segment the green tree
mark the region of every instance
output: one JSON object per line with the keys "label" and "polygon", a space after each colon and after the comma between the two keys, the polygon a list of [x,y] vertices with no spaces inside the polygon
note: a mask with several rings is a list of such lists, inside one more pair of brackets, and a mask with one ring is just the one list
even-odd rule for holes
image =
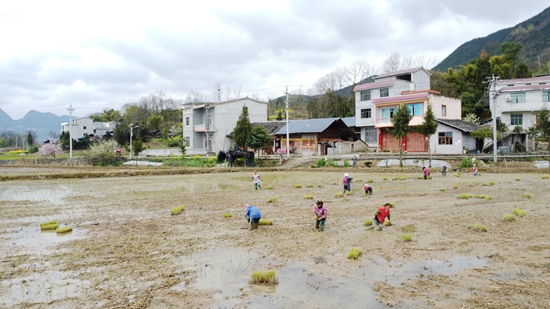
{"label": "green tree", "polygon": [[247,106],[243,106],[241,114],[236,124],[236,126],[233,132],[233,139],[238,146],[242,149],[246,149],[245,147],[249,136],[252,130],[252,126],[249,119],[248,108]]}
{"label": "green tree", "polygon": [[282,115],[282,111],[280,110],[279,109],[278,114],[276,119],[279,121],[282,121],[283,119]]}
{"label": "green tree", "polygon": [[540,133],[542,138],[547,141],[550,141],[550,128],[549,111],[547,107],[548,106],[544,106],[538,114],[538,125],[537,123],[536,128]]}
{"label": "green tree", "polygon": [[256,152],[261,149],[270,145],[272,141],[272,137],[263,125],[257,124],[259,125],[254,126],[251,131],[246,143],[246,146],[252,149]]}
{"label": "green tree", "polygon": [[[488,142],[488,141],[492,141],[494,145],[495,144],[497,143],[493,141],[493,130],[491,126],[481,126],[480,128],[475,131],[471,133],[471,136],[477,139],[480,139],[484,141],[484,144],[483,149],[487,148]],[[497,129],[497,141],[501,140],[501,134],[500,134]],[[496,150],[496,146],[492,146],[495,148]]]}
{"label": "green tree", "polygon": [[431,136],[437,132],[438,123],[435,119],[435,117],[432,110],[431,104],[427,106],[427,110],[424,116],[424,123],[420,126],[416,128],[417,131],[424,136],[425,136],[428,141],[429,164],[429,167],[431,167],[431,159],[432,157],[430,149],[430,145],[429,140]]}
{"label": "green tree", "polygon": [[92,119],[95,121],[100,122],[110,122],[114,121],[115,122],[121,122],[123,118],[120,113],[120,111],[112,109],[104,109],[102,114],[96,115],[92,115]]}
{"label": "green tree", "polygon": [[27,139],[27,143],[29,148],[35,144],[36,140],[36,132],[34,131],[29,130],[26,137]]}
{"label": "green tree", "polygon": [[143,141],[140,135],[138,135],[132,143],[132,151],[134,156],[137,157],[138,157],[139,153],[146,149],[146,146]]}
{"label": "green tree", "polygon": [[85,157],[94,165],[119,165],[124,159],[116,151],[120,149],[120,145],[116,141],[112,140],[108,140],[92,146],[85,152]]}
{"label": "green tree", "polygon": [[130,135],[130,129],[128,124],[124,122],[118,124],[113,132],[113,137],[116,142],[121,145],[126,145],[129,143]]}
{"label": "green tree", "polygon": [[148,119],[147,121],[148,125],[149,128],[153,130],[159,130],[162,123],[164,119],[163,120],[163,116],[159,115],[151,115]]}
{"label": "green tree", "polygon": [[403,167],[402,157],[403,147],[403,138],[410,132],[410,128],[409,123],[413,116],[409,112],[408,107],[404,104],[400,104],[397,108],[393,115],[392,121],[393,125],[393,129],[390,130],[390,135],[397,139],[399,143],[399,153],[400,167]]}

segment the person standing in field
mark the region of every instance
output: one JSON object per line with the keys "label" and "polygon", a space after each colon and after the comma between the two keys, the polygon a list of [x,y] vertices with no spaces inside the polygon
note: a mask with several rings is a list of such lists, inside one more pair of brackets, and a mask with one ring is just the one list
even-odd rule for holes
{"label": "person standing in field", "polygon": [[476,164],[473,164],[472,171],[474,176],[477,176],[478,174],[478,170]]}
{"label": "person standing in field", "polygon": [[326,207],[323,202],[323,201],[318,200],[314,206],[314,210],[313,210],[315,217],[315,228],[319,230],[319,231],[323,231],[324,230],[324,226],[328,212]]}
{"label": "person standing in field", "polygon": [[386,218],[387,218],[389,222],[390,218],[390,211],[391,205],[390,203],[386,203],[385,205],[379,207],[375,213],[375,215],[372,224],[368,229],[374,229],[378,228],[379,232],[383,229]]}
{"label": "person standing in field", "polygon": [[357,160],[356,156],[353,156],[352,159],[352,166],[353,168],[357,168]]}
{"label": "person standing in field", "polygon": [[253,179],[254,183],[254,186],[257,191],[259,187],[261,190],[261,178],[259,174],[258,174],[256,170],[254,170],[254,172],[250,180],[252,181]]}
{"label": "person standing in field", "polygon": [[350,183],[353,178],[350,178],[348,173],[346,173],[344,174],[343,183],[344,189],[343,194],[347,193],[345,192],[347,191],[351,191],[351,185]]}
{"label": "person standing in field", "polygon": [[261,213],[259,209],[255,206],[250,205],[246,203],[245,210],[245,220],[246,218],[250,225],[249,230],[257,229],[261,218]]}

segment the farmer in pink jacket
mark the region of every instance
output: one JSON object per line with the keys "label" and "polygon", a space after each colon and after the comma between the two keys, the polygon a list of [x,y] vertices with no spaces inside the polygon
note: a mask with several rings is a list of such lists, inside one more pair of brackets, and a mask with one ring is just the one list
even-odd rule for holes
{"label": "farmer in pink jacket", "polygon": [[319,230],[319,231],[323,231],[324,230],[324,226],[328,212],[326,206],[325,207],[323,201],[318,200],[314,206],[314,210],[313,210],[315,217],[316,221],[315,222],[315,228]]}

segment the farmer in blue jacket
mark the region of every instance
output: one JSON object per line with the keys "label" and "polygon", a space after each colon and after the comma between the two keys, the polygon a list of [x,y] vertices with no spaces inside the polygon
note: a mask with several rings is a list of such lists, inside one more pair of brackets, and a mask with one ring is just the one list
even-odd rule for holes
{"label": "farmer in blue jacket", "polygon": [[245,207],[245,218],[250,224],[249,230],[252,230],[258,228],[259,222],[261,218],[261,213],[259,209],[255,206],[254,206],[247,204]]}

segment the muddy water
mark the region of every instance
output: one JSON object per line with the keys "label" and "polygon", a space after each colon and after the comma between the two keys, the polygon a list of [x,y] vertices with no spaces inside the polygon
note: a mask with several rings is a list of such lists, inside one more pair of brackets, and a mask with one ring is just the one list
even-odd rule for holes
{"label": "muddy water", "polygon": [[55,205],[60,205],[64,204],[64,199],[70,195],[72,190],[69,187],[61,185],[62,186],[24,186],[12,187],[8,189],[0,189],[0,201],[28,201],[49,203]]}
{"label": "muddy water", "polygon": [[35,227],[26,227],[18,229],[10,234],[10,244],[17,248],[21,248],[22,247],[27,248],[46,249],[51,246],[62,242],[78,239],[85,237],[87,230],[80,228],[73,228],[72,232],[59,234],[54,230],[41,231],[39,226]]}

